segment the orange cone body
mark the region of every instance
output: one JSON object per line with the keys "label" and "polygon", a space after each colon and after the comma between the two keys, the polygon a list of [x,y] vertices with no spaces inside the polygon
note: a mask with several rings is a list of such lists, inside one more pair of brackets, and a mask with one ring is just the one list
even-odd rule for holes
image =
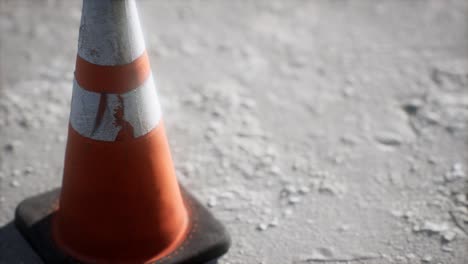
{"label": "orange cone body", "polygon": [[81,261],[95,263],[143,263],[163,257],[175,249],[184,240],[189,228],[189,213],[183,199],[176,179],[156,93],[144,44],[134,1],[120,0],[84,0],[76,68],[62,188],[59,208],[53,220],[53,238],[60,248],[68,254]]}

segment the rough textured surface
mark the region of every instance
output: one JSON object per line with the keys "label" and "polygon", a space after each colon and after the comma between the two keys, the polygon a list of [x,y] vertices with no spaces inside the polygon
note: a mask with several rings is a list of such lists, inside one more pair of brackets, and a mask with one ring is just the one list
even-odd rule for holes
{"label": "rough textured surface", "polygon": [[[468,129],[468,2],[464,0],[366,1],[266,1],[139,1],[140,15],[153,68],[179,178],[193,192],[227,225],[233,235],[233,247],[221,263],[440,263],[468,263],[467,161]],[[0,243],[0,263],[35,263],[39,261],[11,225],[16,205],[24,198],[60,185],[80,15],[80,1],[0,1]]]}

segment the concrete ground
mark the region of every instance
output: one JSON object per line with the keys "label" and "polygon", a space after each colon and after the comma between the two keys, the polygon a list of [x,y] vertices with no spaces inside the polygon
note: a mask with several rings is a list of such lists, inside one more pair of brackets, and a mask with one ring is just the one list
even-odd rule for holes
{"label": "concrete ground", "polygon": [[[372,0],[244,1],[140,1],[139,10],[164,112],[164,116],[179,179],[203,201],[228,226],[233,238],[232,248],[220,263],[384,263],[468,263],[468,225],[467,176],[468,154],[468,0],[412,0],[376,1]],[[19,235],[11,223],[16,205],[24,198],[60,186],[81,5],[79,1],[0,0],[0,263],[41,263],[38,258]]]}

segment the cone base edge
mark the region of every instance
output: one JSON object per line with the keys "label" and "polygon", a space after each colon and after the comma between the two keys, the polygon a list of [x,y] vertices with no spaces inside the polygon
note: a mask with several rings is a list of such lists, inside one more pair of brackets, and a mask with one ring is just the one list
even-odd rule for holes
{"label": "cone base edge", "polygon": [[[231,241],[229,234],[221,222],[216,219],[201,203],[182,186],[179,187],[186,202],[190,205],[193,216],[192,221],[192,228],[186,240],[179,245],[176,249],[167,256],[157,260],[146,262],[153,264],[195,264],[216,263],[216,260],[226,253],[230,247]],[[15,216],[15,224],[20,233],[45,263],[55,263],[70,264],[83,263],[71,257],[57,247],[52,237],[51,227],[52,217],[57,207],[58,201],[60,194],[60,188],[58,188],[23,200],[16,209]]]}

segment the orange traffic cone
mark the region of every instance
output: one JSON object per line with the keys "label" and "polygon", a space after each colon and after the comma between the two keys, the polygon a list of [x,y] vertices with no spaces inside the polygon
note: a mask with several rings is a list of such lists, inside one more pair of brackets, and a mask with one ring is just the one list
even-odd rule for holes
{"label": "orange traffic cone", "polygon": [[67,263],[75,261],[87,263],[203,263],[214,260],[226,252],[231,241],[223,226],[198,202],[179,185],[176,178],[162,120],[161,113],[145,48],[134,0],[84,0],[74,82],[62,189],[27,199],[17,207],[16,223],[20,230],[47,263]]}

